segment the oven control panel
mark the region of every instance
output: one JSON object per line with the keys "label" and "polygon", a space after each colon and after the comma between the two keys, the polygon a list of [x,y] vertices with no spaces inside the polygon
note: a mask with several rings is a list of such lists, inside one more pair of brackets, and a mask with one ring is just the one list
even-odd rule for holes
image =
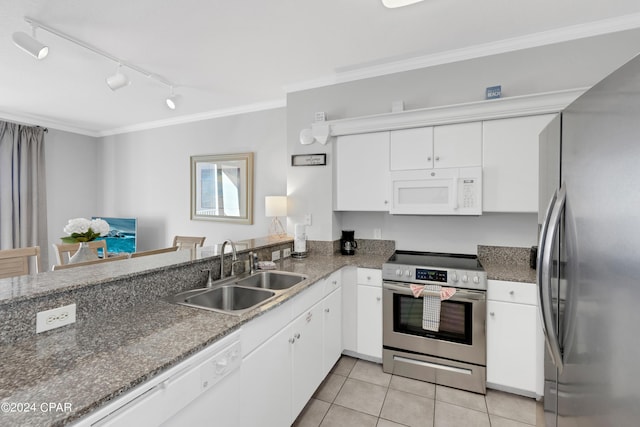
{"label": "oven control panel", "polygon": [[439,284],[453,287],[483,290],[487,290],[487,281],[486,272],[482,271],[475,271],[448,269],[426,268],[413,266],[393,264],[384,264],[382,271],[382,279],[386,280],[411,283],[409,282],[432,284]]}

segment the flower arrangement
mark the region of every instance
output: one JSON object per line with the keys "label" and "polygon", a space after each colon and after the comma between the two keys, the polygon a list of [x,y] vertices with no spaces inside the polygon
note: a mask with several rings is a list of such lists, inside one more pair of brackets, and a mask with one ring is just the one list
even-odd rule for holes
{"label": "flower arrangement", "polygon": [[109,224],[104,220],[99,218],[91,220],[84,218],[69,219],[67,226],[62,230],[70,236],[60,238],[64,243],[70,243],[87,242],[92,241],[99,237],[108,235],[110,229]]}

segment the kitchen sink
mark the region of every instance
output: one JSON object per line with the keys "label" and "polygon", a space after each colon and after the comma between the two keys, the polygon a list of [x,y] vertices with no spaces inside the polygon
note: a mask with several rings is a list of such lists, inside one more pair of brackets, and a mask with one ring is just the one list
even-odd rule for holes
{"label": "kitchen sink", "polygon": [[241,279],[236,282],[237,285],[255,288],[261,288],[275,290],[281,290],[288,289],[297,284],[307,279],[304,275],[293,273],[278,271],[262,271]]}
{"label": "kitchen sink", "polygon": [[[277,294],[272,291],[262,289],[248,288],[232,285],[225,285],[219,287],[211,288],[200,292],[190,296],[186,293],[179,294],[174,298],[174,302],[195,307],[228,313],[240,314],[264,302]],[[179,295],[183,295],[182,299]]]}
{"label": "kitchen sink", "polygon": [[295,273],[279,271],[261,271],[250,275],[243,275],[239,277],[230,277],[214,283],[213,287],[206,287],[185,291],[168,298],[169,301],[177,304],[229,314],[240,315],[261,305],[299,283],[307,279],[307,276]]}

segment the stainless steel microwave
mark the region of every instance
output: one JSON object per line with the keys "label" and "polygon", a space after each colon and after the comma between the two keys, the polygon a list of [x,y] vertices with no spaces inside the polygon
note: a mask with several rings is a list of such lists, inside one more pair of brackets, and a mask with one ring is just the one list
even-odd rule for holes
{"label": "stainless steel microwave", "polygon": [[465,168],[452,168],[398,171],[391,172],[391,189],[392,201],[390,209],[390,214],[439,215],[482,215],[482,167],[467,167]]}

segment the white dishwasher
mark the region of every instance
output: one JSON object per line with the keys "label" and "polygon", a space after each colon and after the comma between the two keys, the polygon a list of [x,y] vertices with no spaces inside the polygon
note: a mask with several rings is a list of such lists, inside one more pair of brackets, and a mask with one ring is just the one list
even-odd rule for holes
{"label": "white dishwasher", "polygon": [[223,427],[239,425],[240,397],[240,366],[242,361],[239,337],[239,331],[227,336],[165,372],[144,383],[100,409],[79,421],[75,426],[138,426],[219,426]]}

